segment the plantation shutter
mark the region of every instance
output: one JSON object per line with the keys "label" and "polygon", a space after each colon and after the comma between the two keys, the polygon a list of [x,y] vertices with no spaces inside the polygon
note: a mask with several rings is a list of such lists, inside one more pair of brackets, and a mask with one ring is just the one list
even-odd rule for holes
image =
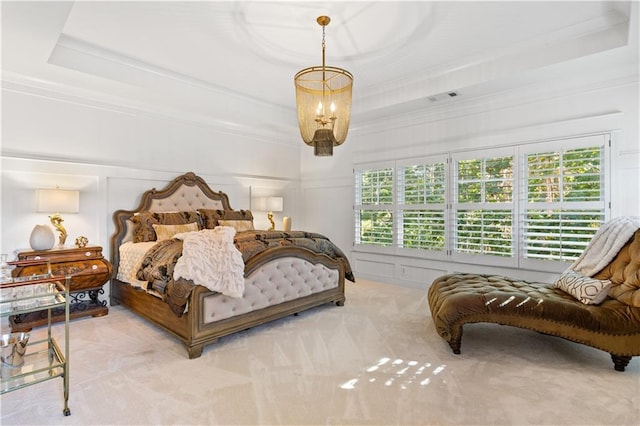
{"label": "plantation shutter", "polygon": [[523,178],[525,189],[523,199],[523,257],[525,262],[533,260],[549,260],[572,261],[577,259],[593,236],[607,217],[607,202],[608,192],[605,183],[605,172],[608,161],[606,151],[609,141],[609,135],[595,135],[557,141],[544,145],[538,144],[523,150]]}
{"label": "plantation shutter", "polygon": [[459,261],[478,263],[489,263],[502,266],[513,266],[517,264],[516,252],[517,242],[514,232],[515,209],[514,194],[514,168],[515,148],[501,148],[492,150],[473,151],[452,155],[455,193],[452,212],[454,227],[454,240],[452,250],[452,258]]}
{"label": "plantation shutter", "polygon": [[447,177],[448,171],[447,156],[432,156],[434,157],[419,158],[408,161],[398,162],[397,170],[398,206],[397,221],[398,233],[397,244],[400,249],[412,250],[415,256],[415,250],[442,252],[442,256],[446,247],[445,229],[446,219],[446,203]]}
{"label": "plantation shutter", "polygon": [[394,187],[393,165],[379,165],[362,168],[355,170],[354,194],[355,198],[354,208],[355,220],[355,244],[360,245],[386,247],[393,247],[394,236],[393,227]]}

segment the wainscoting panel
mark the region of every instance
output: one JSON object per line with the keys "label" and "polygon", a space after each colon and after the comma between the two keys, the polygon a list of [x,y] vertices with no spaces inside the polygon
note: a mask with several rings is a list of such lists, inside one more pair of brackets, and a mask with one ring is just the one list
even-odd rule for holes
{"label": "wainscoting panel", "polygon": [[354,268],[360,275],[360,273],[364,276],[377,276],[383,278],[394,278],[394,263],[385,263],[369,260],[359,258],[355,258],[355,264]]}

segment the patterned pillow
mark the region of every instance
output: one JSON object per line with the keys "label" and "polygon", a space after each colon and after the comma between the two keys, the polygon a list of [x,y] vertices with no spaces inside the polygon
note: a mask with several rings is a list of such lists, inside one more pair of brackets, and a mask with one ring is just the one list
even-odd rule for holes
{"label": "patterned pillow", "polygon": [[142,242],[156,241],[156,235],[153,229],[152,225],[159,223],[157,218],[153,216],[153,213],[146,211],[134,215],[131,219],[134,224],[133,237],[133,243]]}
{"label": "patterned pillow", "polygon": [[249,231],[254,229],[253,221],[247,220],[219,220],[218,222],[219,226],[230,226],[235,228],[236,232]]}
{"label": "patterned pillow", "polygon": [[191,222],[193,223],[170,225],[165,225],[153,224],[152,226],[157,236],[157,241],[161,241],[171,239],[176,234],[186,232],[198,231],[199,229],[197,222]]}
{"label": "patterned pillow", "polygon": [[253,216],[250,210],[225,210],[203,209],[197,209],[203,221],[203,227],[206,229],[213,229],[219,225],[219,220],[240,220],[253,221]]}
{"label": "patterned pillow", "polygon": [[199,214],[195,211],[182,211],[180,212],[175,212],[153,213],[159,218],[160,224],[167,225],[171,225],[191,223],[199,223]]}
{"label": "patterned pillow", "polygon": [[554,282],[554,287],[558,288],[566,292],[584,304],[599,304],[606,298],[611,284],[611,280],[600,280],[586,276],[571,270],[567,270]]}
{"label": "patterned pillow", "polygon": [[156,233],[153,227],[154,224],[169,225],[175,225],[191,223],[197,223],[199,227],[199,217],[196,211],[172,212],[156,213],[147,211],[143,211],[133,216],[132,220],[134,224],[133,238],[133,242],[142,242],[157,241]]}

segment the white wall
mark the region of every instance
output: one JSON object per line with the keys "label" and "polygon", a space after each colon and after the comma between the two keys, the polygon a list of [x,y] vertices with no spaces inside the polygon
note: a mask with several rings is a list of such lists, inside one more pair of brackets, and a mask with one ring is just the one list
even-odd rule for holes
{"label": "white wall", "polygon": [[[192,171],[204,178],[213,189],[226,192],[234,209],[249,209],[252,196],[280,195],[284,197],[284,212],[274,214],[280,229],[283,216],[299,217],[299,166],[300,146],[296,143],[242,137],[242,129],[233,134],[199,123],[188,122],[162,116],[157,116],[117,105],[98,105],[88,100],[72,101],[66,96],[52,96],[27,87],[22,90],[13,85],[10,90],[2,89],[2,156],[0,164],[1,176],[0,252],[9,254],[12,259],[14,251],[29,248],[29,235],[36,224],[48,223],[47,214],[36,212],[36,188],[80,189],[80,213],[62,215],[68,233],[67,246],[72,246],[76,237],[82,235],[88,237],[90,244],[103,246],[105,257],[110,255],[109,240],[114,228],[111,216],[116,209],[132,209],[138,206],[141,192],[153,188],[160,189],[178,175]],[[254,212],[256,228],[268,228],[266,212]]]}
{"label": "white wall", "polygon": [[[415,157],[452,151],[513,144],[602,131],[615,131],[612,153],[612,217],[623,215],[640,215],[640,146],[638,94],[640,89],[637,68],[607,81],[598,80],[597,76],[590,79],[567,75],[478,99],[465,100],[463,91],[455,101],[356,127],[344,145],[334,150],[334,157],[327,160],[314,158],[310,152],[302,152],[302,215],[320,229],[331,230],[345,250],[353,247],[353,164]],[[350,259],[357,276],[425,289],[435,277],[451,271],[496,273],[549,282],[554,274],[428,260],[408,257],[357,252],[351,250]]]}
{"label": "white wall", "polygon": [[[48,222],[46,216],[35,212],[35,189],[56,186],[81,190],[81,213],[64,215],[70,243],[79,235],[86,235],[92,244],[102,245],[109,257],[109,238],[113,230],[111,215],[117,209],[131,209],[137,206],[141,192],[152,187],[161,188],[178,174],[193,171],[205,178],[212,188],[228,192],[233,208],[250,208],[250,195],[281,195],[285,196],[285,211],[276,215],[277,224],[285,214],[293,218],[293,228],[324,233],[347,253],[357,276],[410,286],[425,287],[437,276],[448,271],[479,271],[477,266],[425,260],[414,258],[353,252],[353,165],[362,162],[412,157],[449,151],[524,142],[598,131],[617,131],[617,136],[612,155],[613,177],[612,216],[640,214],[640,136],[638,120],[638,79],[635,75],[576,86],[559,87],[556,80],[479,99],[465,100],[463,95],[455,102],[416,111],[376,123],[356,124],[344,145],[335,148],[333,157],[320,158],[300,142],[291,144],[260,140],[222,132],[208,126],[145,114],[134,115],[116,108],[97,108],[87,103],[72,103],[34,94],[31,90],[2,92],[1,231],[0,252],[7,253],[28,247],[28,237],[34,225]],[[532,279],[550,280],[549,274],[486,267],[484,271],[514,275]],[[267,227],[266,213],[256,211],[256,227]]]}
{"label": "white wall", "polygon": [[[2,131],[0,251],[8,253],[27,247],[29,234],[35,224],[46,222],[47,218],[35,212],[35,188],[56,186],[81,190],[81,213],[64,217],[71,243],[77,235],[86,235],[91,243],[103,246],[108,257],[113,210],[136,208],[141,192],[152,187],[161,188],[175,176],[191,170],[205,178],[212,188],[228,192],[233,208],[250,208],[250,191],[255,195],[284,195],[285,211],[275,215],[279,224],[283,215],[293,217],[293,228],[324,233],[348,254],[357,276],[424,288],[436,276],[449,271],[478,271],[478,266],[431,261],[407,257],[375,255],[353,251],[353,167],[356,163],[404,158],[489,146],[505,145],[598,131],[615,131],[617,136],[612,155],[613,175],[612,216],[640,214],[640,146],[637,63],[632,68],[603,72],[609,62],[606,54],[602,54],[600,68],[591,68],[579,59],[568,67],[550,67],[539,74],[540,78],[519,85],[510,80],[512,89],[477,98],[467,97],[463,89],[458,97],[438,104],[424,103],[401,115],[382,116],[375,121],[358,121],[358,105],[353,106],[352,128],[345,144],[334,149],[334,157],[319,158],[294,135],[292,141],[254,138],[255,128],[248,132],[223,130],[201,123],[147,113],[126,105],[109,105],[66,94],[48,92],[14,83],[2,89]],[[486,267],[486,271],[544,280],[552,278],[548,274]],[[257,227],[267,227],[265,212],[256,212]]]}

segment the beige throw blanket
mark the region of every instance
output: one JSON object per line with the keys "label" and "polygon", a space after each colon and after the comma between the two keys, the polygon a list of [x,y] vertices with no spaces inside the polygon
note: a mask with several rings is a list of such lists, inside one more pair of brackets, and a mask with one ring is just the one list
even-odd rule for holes
{"label": "beige throw blanket", "polygon": [[235,228],[226,226],[219,226],[213,229],[177,234],[173,237],[183,241],[182,255],[176,262],[173,275],[174,281],[183,278],[201,284],[209,289],[231,297],[242,297],[244,290],[244,263],[241,252],[234,245]]}
{"label": "beige throw blanket", "polygon": [[620,250],[640,227],[640,217],[621,216],[610,220],[601,226],[578,259],[568,269],[578,272],[584,276],[591,277],[601,270],[612,261]]}

